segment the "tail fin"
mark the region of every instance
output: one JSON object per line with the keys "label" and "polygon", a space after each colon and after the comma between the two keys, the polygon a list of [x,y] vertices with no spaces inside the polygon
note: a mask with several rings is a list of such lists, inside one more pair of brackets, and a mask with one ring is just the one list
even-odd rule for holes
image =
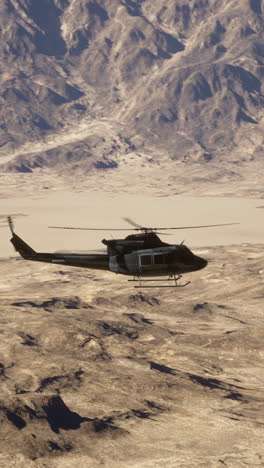
{"label": "tail fin", "polygon": [[14,233],[12,239],[11,237],[11,242],[13,245],[16,251],[18,251],[21,256],[25,259],[27,259],[31,258],[36,255],[36,252],[18,236]]}
{"label": "tail fin", "polygon": [[16,251],[18,251],[21,256],[25,259],[30,259],[36,255],[36,252],[18,236],[16,234],[15,235],[13,222],[11,217],[9,215],[8,220],[9,226],[12,233],[11,243],[12,243]]}

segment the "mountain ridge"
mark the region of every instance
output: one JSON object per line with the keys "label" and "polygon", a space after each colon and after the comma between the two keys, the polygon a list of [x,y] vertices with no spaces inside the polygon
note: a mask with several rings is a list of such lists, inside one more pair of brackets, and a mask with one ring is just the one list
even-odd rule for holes
{"label": "mountain ridge", "polygon": [[[264,49],[262,37],[264,28],[262,2],[257,0],[228,1],[208,0],[178,0],[155,2],[148,0],[127,1],[111,0],[69,2],[61,0],[45,0],[39,3],[28,0],[5,0],[1,7],[1,40],[0,55],[3,64],[0,97],[1,135],[0,161],[2,171],[15,172],[31,172],[38,168],[52,167],[56,169],[73,170],[78,159],[84,172],[96,167],[102,156],[115,164],[107,163],[105,167],[114,168],[126,157],[128,164],[133,164],[126,155],[130,151],[141,155],[142,162],[148,164],[150,159],[160,162],[173,161],[207,164],[213,160],[225,170],[225,163],[235,167],[255,161],[261,163],[264,145],[262,133],[263,123],[263,99]],[[74,165],[70,165],[64,143],[71,144],[71,152],[77,154]],[[79,143],[89,148],[90,158],[80,156]],[[50,140],[59,141],[52,154],[48,154]],[[100,142],[91,146],[88,141],[92,137]],[[105,136],[109,143],[103,151]],[[80,129],[80,139],[74,136]],[[128,146],[121,143],[129,140]]]}

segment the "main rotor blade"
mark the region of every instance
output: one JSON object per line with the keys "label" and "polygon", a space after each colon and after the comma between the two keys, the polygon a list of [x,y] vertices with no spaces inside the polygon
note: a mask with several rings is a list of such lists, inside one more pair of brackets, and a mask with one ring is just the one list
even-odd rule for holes
{"label": "main rotor blade", "polygon": [[160,230],[158,231],[165,230],[173,230],[190,229],[204,228],[211,227],[221,226],[236,225],[241,223],[223,223],[221,224],[203,225],[191,226],[187,226],[171,227],[167,228],[169,227],[163,228],[165,227],[152,228],[153,231]]}
{"label": "main rotor blade", "polygon": [[68,255],[74,253],[74,254],[87,255],[93,255],[105,253],[106,249],[101,248],[103,249],[99,249],[81,250],[74,250],[74,252],[71,251],[73,250],[66,249],[62,250],[58,250],[53,253],[58,253]]}
{"label": "main rotor blade", "polygon": [[159,234],[163,236],[170,236],[174,234],[170,233],[159,232],[155,230],[149,232],[154,232],[155,234]]}
{"label": "main rotor blade", "polygon": [[139,229],[143,229],[145,228],[141,225],[140,225],[131,219],[126,217],[123,217],[122,219],[129,223],[131,225]]}
{"label": "main rotor blade", "polygon": [[48,226],[49,228],[56,229],[80,230],[97,231],[137,231],[154,232],[163,234],[157,231],[172,230],[178,230],[191,229],[204,228],[222,226],[236,225],[241,223],[222,223],[220,224],[204,225],[190,226],[168,227],[144,228],[146,227],[137,227],[133,229],[129,228],[87,228],[83,227],[57,226]]}
{"label": "main rotor blade", "polygon": [[71,227],[53,226],[48,226],[48,228],[57,229],[61,229],[76,230],[80,230],[99,231],[133,231],[138,229],[123,228],[119,228],[115,229],[111,228],[93,228],[75,227]]}

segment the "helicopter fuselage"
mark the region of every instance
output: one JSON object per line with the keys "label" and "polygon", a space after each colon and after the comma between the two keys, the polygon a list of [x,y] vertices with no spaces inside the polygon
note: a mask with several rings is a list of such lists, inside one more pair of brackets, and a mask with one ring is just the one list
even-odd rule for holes
{"label": "helicopter fuselage", "polygon": [[11,241],[15,248],[24,259],[28,260],[68,266],[73,266],[92,269],[105,270],[120,274],[137,277],[147,277],[170,276],[177,275],[199,270],[208,265],[206,260],[193,254],[185,245],[172,245],[162,242],[156,234],[152,233],[139,234],[128,236],[124,239],[116,240],[102,241],[107,247],[107,254],[103,255],[94,254],[54,253],[36,252],[19,237],[14,232]]}
{"label": "helicopter fuselage", "polygon": [[164,247],[134,251],[130,253],[122,255],[110,256],[109,261],[109,267],[110,271],[123,274],[144,277],[168,276],[190,272],[202,269],[207,265],[207,261],[193,254],[186,246],[176,245],[172,245],[169,247]]}

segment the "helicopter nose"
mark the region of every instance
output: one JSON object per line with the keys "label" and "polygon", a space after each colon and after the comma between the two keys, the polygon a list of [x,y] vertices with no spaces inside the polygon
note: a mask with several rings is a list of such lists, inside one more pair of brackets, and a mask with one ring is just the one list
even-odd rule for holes
{"label": "helicopter nose", "polygon": [[200,257],[197,257],[199,268],[200,269],[202,269],[206,267],[208,263],[208,261]]}

